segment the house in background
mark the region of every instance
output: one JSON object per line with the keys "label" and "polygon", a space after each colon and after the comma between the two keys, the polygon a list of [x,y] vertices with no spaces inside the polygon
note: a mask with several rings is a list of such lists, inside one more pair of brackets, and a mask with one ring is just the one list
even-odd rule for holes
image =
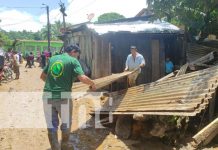
{"label": "house in background", "polygon": [[146,66],[142,69],[142,73],[139,79],[139,83],[147,83],[156,80],[165,75],[165,57],[169,56],[175,65],[181,65],[185,63],[186,55],[183,46],[183,38],[184,34],[179,28],[167,22],[157,21],[152,22],[148,21],[148,17],[146,16],[140,17],[136,17],[123,19],[101,24],[86,23],[75,25],[69,28],[67,34],[63,35],[62,38],[65,46],[74,43],[78,43],[81,49],[81,57],[92,70],[91,76],[93,79],[109,75],[112,73],[118,73],[124,71],[126,58],[130,52],[130,46],[135,45],[140,53],[143,55],[146,60]]}
{"label": "house in background", "polygon": [[[23,53],[28,52],[32,52],[36,55],[38,50],[39,52],[40,50],[40,52],[48,50],[48,43],[47,41],[43,41],[29,40],[18,40],[18,41],[15,46],[15,48],[16,50],[21,52]],[[51,52],[54,53],[56,51],[60,51],[61,47],[62,49],[63,43],[62,41],[52,41],[50,42]]]}

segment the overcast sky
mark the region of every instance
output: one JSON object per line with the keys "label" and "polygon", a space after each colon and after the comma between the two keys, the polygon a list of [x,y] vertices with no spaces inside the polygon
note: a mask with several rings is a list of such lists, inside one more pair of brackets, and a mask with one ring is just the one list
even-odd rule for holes
{"label": "overcast sky", "polygon": [[[37,31],[41,29],[45,25],[47,21],[46,14],[46,9],[41,7],[43,7],[42,3],[49,5],[50,11],[50,19],[51,23],[57,20],[63,20],[60,12],[58,2],[59,4],[60,0],[0,0],[0,28],[1,28],[7,31],[13,30],[14,31],[20,31],[24,30],[31,31]],[[64,2],[67,9],[66,12],[67,14],[66,21],[70,23],[75,24],[84,22],[88,21],[87,18],[87,14],[94,13],[95,15],[92,21],[97,20],[98,16],[104,13],[112,12],[116,12],[127,17],[132,17],[136,15],[140,10],[146,7],[146,0],[61,0]]]}

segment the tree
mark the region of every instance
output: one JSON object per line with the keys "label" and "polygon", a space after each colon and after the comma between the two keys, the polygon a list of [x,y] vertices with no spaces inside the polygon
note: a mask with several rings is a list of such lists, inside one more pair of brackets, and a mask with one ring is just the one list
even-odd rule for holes
{"label": "tree", "polygon": [[[36,32],[26,31],[27,30],[19,31],[11,31],[7,32],[3,30],[0,29],[1,34],[0,36],[6,35],[5,36],[9,38],[7,39],[13,40],[17,39],[24,40],[47,40],[47,26],[44,26],[40,31]],[[57,36],[58,35],[60,34],[60,31],[63,26],[61,22],[59,21],[57,21],[53,24],[51,24],[51,40],[59,40]],[[67,26],[71,26],[71,24],[70,23],[66,23]],[[1,46],[1,42],[0,40],[0,44]]]}
{"label": "tree", "polygon": [[11,44],[11,42],[9,38],[2,32],[0,32],[0,47],[8,48]]}
{"label": "tree", "polygon": [[148,8],[152,10],[156,16],[152,19],[164,19],[167,21],[177,25],[183,25],[185,26],[187,31],[189,31],[192,35],[196,35],[201,32],[201,36],[204,38],[208,36],[208,34],[214,34],[218,35],[218,1],[216,0],[147,0],[148,6]]}
{"label": "tree", "polygon": [[[61,28],[63,28],[63,26],[61,22],[59,21],[55,21],[55,23],[53,24],[51,24],[51,31],[50,29],[51,33],[50,32],[51,36],[51,40],[59,40],[57,36],[57,35],[61,34]],[[41,38],[45,40],[47,39],[47,25],[43,27],[40,32],[41,34]],[[70,26],[70,24],[68,23],[65,25]]]}
{"label": "tree", "polygon": [[119,19],[121,19],[126,18],[124,16],[114,12],[110,12],[112,13],[105,13],[99,16],[98,19],[97,23],[102,23],[111,21]]}

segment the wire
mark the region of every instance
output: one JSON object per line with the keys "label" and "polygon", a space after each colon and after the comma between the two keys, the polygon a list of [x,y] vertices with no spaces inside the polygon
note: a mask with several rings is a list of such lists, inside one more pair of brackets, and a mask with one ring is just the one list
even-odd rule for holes
{"label": "wire", "polygon": [[58,16],[62,14],[59,12],[56,16],[51,18],[51,20],[57,19]]}
{"label": "wire", "polygon": [[20,22],[15,23],[7,24],[0,25],[0,27],[11,26],[12,26],[24,23],[32,20],[33,19],[26,19],[28,20],[24,20]]}
{"label": "wire", "polygon": [[74,0],[71,0],[71,1],[68,6],[70,6]]}
{"label": "wire", "polygon": [[[75,13],[79,12],[84,9],[88,7],[89,6],[93,5],[97,0],[94,0],[92,1],[81,8],[78,10],[72,12]],[[72,0],[70,4],[74,1]]]}
{"label": "wire", "polygon": [[77,11],[78,12],[88,7],[89,6],[93,5],[97,0],[93,0],[93,1],[89,3]]}
{"label": "wire", "polygon": [[[26,6],[22,7],[11,7],[5,6],[5,8],[16,8],[20,9],[25,8],[32,8],[30,9],[35,8],[39,9],[37,8],[43,8],[41,7],[26,7],[28,6],[24,7]],[[4,6],[3,5],[3,7],[4,7]]]}

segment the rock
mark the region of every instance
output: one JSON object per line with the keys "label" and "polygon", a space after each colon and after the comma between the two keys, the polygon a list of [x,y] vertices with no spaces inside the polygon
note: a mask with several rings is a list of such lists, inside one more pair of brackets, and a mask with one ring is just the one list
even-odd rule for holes
{"label": "rock", "polygon": [[150,132],[151,135],[154,136],[159,137],[163,137],[165,134],[166,128],[164,124],[160,122],[156,122],[158,123],[155,123],[153,128]]}
{"label": "rock", "polygon": [[133,121],[131,116],[119,116],[116,122],[115,133],[116,133],[118,137],[125,139],[127,139],[131,136],[132,128],[132,121]]}
{"label": "rock", "polygon": [[146,118],[146,116],[141,113],[136,113],[133,115],[133,119],[139,121],[144,121]]}

